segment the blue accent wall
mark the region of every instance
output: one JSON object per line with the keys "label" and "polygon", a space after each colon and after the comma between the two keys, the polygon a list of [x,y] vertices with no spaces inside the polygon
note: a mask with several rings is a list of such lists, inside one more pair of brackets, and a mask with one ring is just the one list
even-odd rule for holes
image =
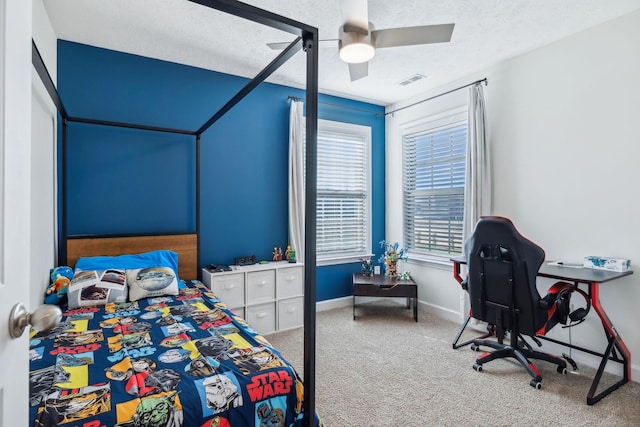
{"label": "blue accent wall", "polygon": [[[304,90],[264,82],[203,134],[201,144],[201,266],[211,263],[233,264],[235,257],[254,254],[260,260],[271,260],[273,246],[287,247],[287,192],[289,96],[304,98]],[[120,128],[69,122],[68,127],[68,234],[116,234],[195,231],[195,136]],[[59,40],[58,45],[58,91],[70,116],[194,131],[200,127],[249,81],[245,78]],[[371,252],[378,253],[378,242],[384,238],[384,107],[320,94],[319,118],[368,126],[372,127],[372,201],[373,223]],[[351,273],[360,271],[360,263],[317,267],[317,300],[324,300],[351,295]]]}

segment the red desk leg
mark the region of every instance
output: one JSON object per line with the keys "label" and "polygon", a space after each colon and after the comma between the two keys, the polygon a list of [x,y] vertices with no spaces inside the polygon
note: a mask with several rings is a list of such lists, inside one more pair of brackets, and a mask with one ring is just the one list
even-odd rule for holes
{"label": "red desk leg", "polygon": [[454,261],[453,264],[454,269],[453,271],[453,275],[456,280],[459,284],[461,284],[463,280],[461,276],[460,275],[460,263]]}
{"label": "red desk leg", "polygon": [[[592,306],[601,320],[608,341],[608,345],[600,364],[587,396],[587,404],[592,405],[624,384],[630,381],[631,377],[631,359],[630,352],[618,333],[602,307],[599,297],[599,282],[591,282],[589,286]],[[596,395],[595,393],[606,365],[610,359],[619,362],[623,364],[623,378],[611,386]],[[619,359],[617,354],[614,350],[615,347],[623,359]]]}

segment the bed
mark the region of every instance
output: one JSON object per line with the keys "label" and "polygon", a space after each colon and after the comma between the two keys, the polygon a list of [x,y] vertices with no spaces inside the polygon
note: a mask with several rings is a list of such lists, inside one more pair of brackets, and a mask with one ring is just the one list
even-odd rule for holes
{"label": "bed", "polygon": [[[53,330],[30,332],[30,426],[159,426],[166,427],[195,426],[295,426],[303,423],[303,384],[295,370],[283,356],[198,280],[178,280],[178,274],[171,280],[171,271],[180,271],[180,277],[194,277],[196,264],[193,254],[193,236],[178,235],[154,239],[142,237],[74,241],[70,246],[69,257],[75,267],[67,302],[62,305],[63,319]],[[128,250],[122,248],[135,248],[144,252],[117,256]],[[163,247],[173,249],[153,250],[162,241]],[[126,285],[126,299],[118,292]],[[97,293],[96,286],[107,291]],[[162,267],[168,275],[159,274]]]}

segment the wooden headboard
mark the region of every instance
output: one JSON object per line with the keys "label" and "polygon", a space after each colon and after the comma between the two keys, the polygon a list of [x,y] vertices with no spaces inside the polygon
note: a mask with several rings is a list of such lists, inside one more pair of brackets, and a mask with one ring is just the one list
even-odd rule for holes
{"label": "wooden headboard", "polygon": [[125,254],[133,254],[162,249],[172,250],[178,253],[178,274],[181,279],[194,279],[198,278],[197,234],[181,234],[179,235],[137,236],[125,237],[96,237],[68,238],[67,243],[67,265],[73,267],[79,257],[100,256],[115,256]]}

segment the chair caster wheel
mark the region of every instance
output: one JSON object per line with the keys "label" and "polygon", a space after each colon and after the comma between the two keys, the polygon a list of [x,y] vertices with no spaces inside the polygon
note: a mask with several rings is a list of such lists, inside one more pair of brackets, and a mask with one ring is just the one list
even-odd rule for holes
{"label": "chair caster wheel", "polygon": [[474,363],[473,368],[475,371],[480,372],[484,369],[483,368],[482,365],[478,364],[479,363]]}
{"label": "chair caster wheel", "polygon": [[557,372],[563,375],[565,375],[567,374],[567,370],[566,367],[558,366],[557,368]]}
{"label": "chair caster wheel", "polygon": [[470,347],[472,351],[480,351],[480,346],[476,344],[472,344]]}
{"label": "chair caster wheel", "polygon": [[533,378],[530,382],[530,385],[534,388],[540,390],[542,386],[542,384],[541,382],[534,379]]}

